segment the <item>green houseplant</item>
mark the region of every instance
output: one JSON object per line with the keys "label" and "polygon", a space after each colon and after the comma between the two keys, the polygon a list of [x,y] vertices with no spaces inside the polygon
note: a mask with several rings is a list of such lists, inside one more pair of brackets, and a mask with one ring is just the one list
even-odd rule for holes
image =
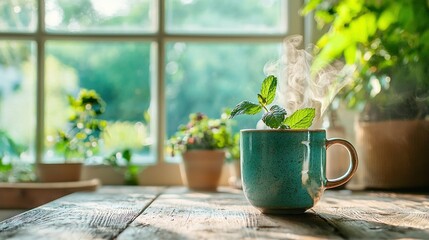
{"label": "green houseplant", "polygon": [[175,135],[169,139],[172,155],[180,154],[183,159],[181,166],[181,174],[183,182],[191,189],[210,191],[216,190],[219,182],[225,157],[226,150],[231,144],[231,132],[228,123],[228,118],[225,113],[218,119],[212,119],[202,113],[192,113],[189,117],[189,122],[185,125],[179,127]]}
{"label": "green houseplant", "polygon": [[26,182],[34,180],[32,174],[32,169],[28,167],[24,164],[20,164],[14,163],[14,159],[19,159],[21,154],[25,149],[25,147],[21,145],[16,143],[9,135],[6,131],[0,129],[0,182],[10,182],[8,181],[16,182],[14,181]]}
{"label": "green houseplant", "polygon": [[357,107],[361,112],[356,128],[357,142],[366,167],[365,186],[376,188],[409,188],[429,186],[429,176],[424,169],[428,169],[429,165],[427,158],[429,151],[426,146],[429,141],[429,123],[426,119],[429,115],[429,65],[429,2],[424,0],[408,1],[404,0],[392,1],[331,1],[311,0],[305,5],[304,14],[313,11],[315,18],[320,25],[329,25],[329,30],[317,41],[320,49],[312,67],[316,70],[340,57],[349,65],[356,66],[354,80],[340,95],[347,103],[349,107]]}
{"label": "green houseplant", "polygon": [[[99,118],[105,110],[105,103],[98,93],[93,90],[81,89],[76,97],[69,95],[68,100],[71,112],[68,121],[68,125],[66,130],[58,130],[58,132],[54,146],[55,151],[63,155],[64,163],[56,164],[39,164],[39,178],[43,181],[51,182],[56,181],[76,181],[80,179],[80,174],[83,162],[88,158],[99,152],[99,143],[102,137],[102,134],[107,125],[106,121]],[[54,168],[60,168],[64,170],[54,170]]]}

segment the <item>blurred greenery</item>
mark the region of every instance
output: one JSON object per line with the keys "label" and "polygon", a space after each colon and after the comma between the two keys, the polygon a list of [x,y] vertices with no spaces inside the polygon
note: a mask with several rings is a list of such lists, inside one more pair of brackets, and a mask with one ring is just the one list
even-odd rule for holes
{"label": "blurred greenery", "polygon": [[318,45],[321,49],[313,64],[315,71],[338,58],[342,58],[350,65],[355,64],[357,68],[353,84],[343,91],[342,96],[350,107],[365,107],[361,120],[411,119],[423,119],[429,115],[429,28],[429,2],[425,0],[416,0],[412,1],[404,0],[343,0],[335,1],[309,0],[304,9],[304,14],[314,11],[315,17],[320,26],[328,24],[330,26],[329,31],[320,38]]}
{"label": "blurred greenery", "polygon": [[179,126],[177,132],[169,139],[170,151],[172,155],[179,154],[189,150],[203,150],[228,149],[232,143],[232,135],[229,123],[229,114],[224,113],[218,118],[210,118],[203,113],[191,113],[189,116],[189,120],[187,124]]}
{"label": "blurred greenery", "polygon": [[95,90],[81,89],[79,93],[76,97],[68,95],[69,106],[72,110],[68,120],[67,128],[58,130],[57,136],[54,142],[54,147],[56,151],[62,153],[65,161],[77,160],[81,161],[85,160],[100,151],[100,141],[107,126],[107,122],[99,118],[105,112],[105,103]]}
{"label": "blurred greenery", "polygon": [[35,176],[33,171],[32,166],[20,163],[14,160],[19,159],[21,153],[25,151],[25,146],[16,143],[4,130],[0,130],[0,182],[10,182],[27,181],[31,181],[35,179]]}
{"label": "blurred greenery", "polygon": [[[253,99],[257,97],[255,93],[260,89],[260,79],[264,79],[263,67],[268,61],[276,59],[279,55],[280,44],[220,43],[191,43],[176,42],[167,45],[166,90],[167,136],[172,136],[179,125],[187,122],[189,113],[203,112],[208,116],[214,118],[226,107],[233,107],[243,99]],[[236,125],[232,126],[234,133],[243,128],[255,128],[257,122],[263,114],[254,116],[236,117]]]}
{"label": "blurred greenery", "polygon": [[3,129],[18,144],[26,146],[27,152],[26,156],[30,155],[33,149],[35,134],[36,112],[36,90],[34,49],[35,45],[30,41],[18,41],[0,40],[0,129]]}
{"label": "blurred greenery", "polygon": [[[100,118],[109,122],[102,137],[104,141],[100,154],[104,155],[110,152],[125,148],[129,148],[146,156],[150,150],[147,144],[151,144],[149,132],[150,118],[148,114],[151,99],[150,86],[150,44],[145,42],[105,42],[101,43],[87,42],[70,42],[48,42],[47,49],[49,56],[47,64],[48,68],[46,89],[47,99],[46,131],[48,136],[52,135],[53,126],[64,125],[64,118],[60,116],[66,114],[61,96],[74,93],[79,87],[96,90],[106,103],[106,110]],[[80,57],[95,50],[91,55],[85,58]],[[58,81],[59,77],[63,81]],[[54,61],[51,59],[59,59]]]}
{"label": "blurred greenery", "polygon": [[111,152],[119,150],[128,148],[136,150],[141,148],[146,145],[151,144],[148,142],[149,136],[147,136],[148,133],[147,126],[140,122],[120,121],[115,122],[109,122],[102,137],[104,141],[103,147],[106,152]]}
{"label": "blurred greenery", "polygon": [[[35,11],[37,7],[37,0],[2,0],[0,3],[0,31],[5,30],[9,30],[21,32],[28,31],[34,31],[36,27],[36,21],[37,15]],[[1,57],[0,62],[1,64]]]}
{"label": "blurred greenery", "polygon": [[153,27],[155,18],[151,15],[154,0],[124,0],[120,1],[110,0],[76,0],[72,1],[66,0],[46,0],[47,6],[46,17],[52,21],[46,21],[47,31],[58,31],[62,32],[71,30],[84,32],[93,31],[97,32],[110,31],[122,32],[123,31],[130,32],[153,31]]}
{"label": "blurred greenery", "polygon": [[124,180],[125,184],[130,185],[138,185],[138,174],[145,168],[143,167],[132,163],[132,150],[127,148],[120,151],[114,152],[109,156],[105,158],[104,159],[104,163],[114,167],[119,171],[124,173]]}
{"label": "blurred greenery", "polygon": [[63,64],[74,69],[78,80],[77,84],[80,88],[93,89],[104,99],[108,107],[103,115],[103,119],[110,120],[144,121],[143,114],[148,110],[150,103],[150,43],[140,42],[57,42],[47,42],[47,53],[57,59]]}
{"label": "blurred greenery", "polygon": [[4,163],[2,161],[4,157],[19,157],[19,156],[25,149],[25,147],[16,143],[15,142],[7,133],[6,131],[2,130],[0,130],[0,163]]}

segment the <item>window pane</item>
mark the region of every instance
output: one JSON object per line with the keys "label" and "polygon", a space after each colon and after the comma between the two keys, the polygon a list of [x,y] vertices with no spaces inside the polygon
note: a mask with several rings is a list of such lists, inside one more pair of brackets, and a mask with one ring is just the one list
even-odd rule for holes
{"label": "window pane", "polygon": [[46,0],[45,10],[46,9],[45,23],[47,31],[58,32],[115,32],[119,33],[148,32],[152,32],[156,31],[155,18],[154,0],[64,0]]}
{"label": "window pane", "polygon": [[[0,131],[5,132],[16,143],[23,147],[24,152],[21,156],[21,160],[27,162],[34,162],[34,158],[36,115],[36,95],[35,62],[35,43],[28,41],[0,41]],[[4,148],[3,142],[0,142],[0,154],[3,154]]]}
{"label": "window pane", "polygon": [[254,34],[285,33],[287,24],[286,19],[286,0],[248,0],[244,1],[220,0],[212,1],[202,0],[166,0],[166,29],[168,32],[181,33],[226,33],[243,34],[250,33]]}
{"label": "window pane", "polygon": [[100,117],[108,121],[107,134],[104,135],[104,141],[101,145],[100,154],[104,157],[118,151],[129,149],[133,150],[133,161],[152,161],[151,139],[150,122],[148,117],[151,97],[150,92],[150,73],[149,68],[150,62],[151,42],[80,42],[48,41],[46,48],[45,114],[46,148],[46,159],[56,159],[64,157],[59,151],[55,152],[53,145],[57,130],[61,129],[67,131],[67,119],[71,112],[68,106],[67,93],[76,96],[80,88],[95,90],[106,103],[106,112]]}
{"label": "window pane", "polygon": [[36,28],[37,24],[37,17],[36,12],[37,8],[36,4],[36,0],[0,0],[0,32],[4,31],[9,32],[34,32]]}
{"label": "window pane", "polygon": [[[225,107],[231,109],[242,100],[257,102],[257,94],[264,78],[263,67],[268,61],[278,59],[281,48],[281,43],[238,43],[234,44],[210,43],[192,43],[176,42],[167,44],[166,84],[167,138],[172,137],[179,125],[187,123],[189,113],[202,112],[213,118],[218,118]],[[260,115],[253,116],[237,116],[234,128],[235,133],[242,128],[255,128]]]}

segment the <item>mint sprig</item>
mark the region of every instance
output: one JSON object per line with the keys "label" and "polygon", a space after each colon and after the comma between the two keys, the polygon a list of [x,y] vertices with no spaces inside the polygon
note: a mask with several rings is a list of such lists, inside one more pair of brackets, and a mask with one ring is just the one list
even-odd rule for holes
{"label": "mint sprig", "polygon": [[254,115],[264,110],[265,112],[262,117],[262,121],[269,127],[275,129],[305,129],[311,127],[315,114],[315,108],[304,108],[296,111],[288,117],[285,109],[278,105],[268,106],[274,101],[277,85],[277,78],[273,74],[264,79],[261,88],[260,93],[257,94],[258,102],[257,104],[249,101],[243,101],[236,105],[234,109],[231,111],[230,118],[243,114]]}
{"label": "mint sprig", "polygon": [[273,105],[269,110],[269,111],[264,114],[262,118],[262,121],[267,124],[267,126],[271,127],[272,128],[278,128],[282,125],[286,115],[287,114],[285,109],[277,105]]}
{"label": "mint sprig", "polygon": [[315,109],[313,108],[304,108],[296,111],[290,116],[285,119],[284,118],[283,124],[288,125],[290,128],[295,129],[305,129],[310,127],[315,116]]}

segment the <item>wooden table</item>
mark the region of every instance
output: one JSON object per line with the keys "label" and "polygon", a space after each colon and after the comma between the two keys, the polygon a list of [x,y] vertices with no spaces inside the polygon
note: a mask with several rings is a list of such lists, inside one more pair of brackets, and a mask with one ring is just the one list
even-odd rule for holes
{"label": "wooden table", "polygon": [[102,187],[97,192],[75,193],[23,213],[0,223],[0,239],[205,239],[333,239],[350,238],[383,239],[406,238],[429,239],[429,195],[419,194],[402,194],[375,192],[327,191],[315,208],[302,215],[264,215],[248,204],[241,190],[221,188],[216,193],[192,192],[182,187]]}

